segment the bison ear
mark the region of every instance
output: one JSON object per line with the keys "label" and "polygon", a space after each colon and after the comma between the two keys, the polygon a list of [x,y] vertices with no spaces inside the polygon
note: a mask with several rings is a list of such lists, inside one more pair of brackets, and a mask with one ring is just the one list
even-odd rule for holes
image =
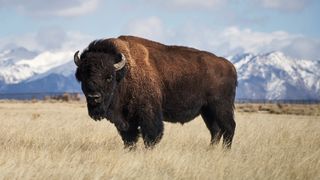
{"label": "bison ear", "polygon": [[79,51],[75,51],[77,52],[74,54],[74,61],[77,66],[80,66],[81,62],[79,56],[78,57]]}

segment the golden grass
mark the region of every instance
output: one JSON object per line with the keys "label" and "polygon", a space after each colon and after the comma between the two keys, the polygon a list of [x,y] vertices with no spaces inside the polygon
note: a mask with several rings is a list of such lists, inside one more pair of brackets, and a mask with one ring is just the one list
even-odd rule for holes
{"label": "golden grass", "polygon": [[152,150],[145,150],[140,139],[137,150],[131,152],[123,149],[122,142],[114,127],[108,121],[95,122],[88,117],[85,104],[76,102],[68,103],[58,102],[54,103],[42,102],[29,103],[15,102],[0,102],[0,179],[247,179],[320,179],[320,116],[277,115],[262,113],[250,113],[236,112],[237,128],[233,146],[230,152],[221,151],[221,147],[213,148],[209,147],[209,133],[200,117],[195,120],[182,126],[178,124],[166,124],[164,136],[161,142]]}

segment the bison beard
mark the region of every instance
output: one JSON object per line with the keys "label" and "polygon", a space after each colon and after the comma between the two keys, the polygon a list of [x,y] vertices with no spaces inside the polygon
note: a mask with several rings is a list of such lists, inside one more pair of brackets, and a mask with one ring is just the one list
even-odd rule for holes
{"label": "bison beard", "polygon": [[163,121],[185,123],[190,121],[200,114],[211,134],[211,144],[217,144],[223,135],[223,146],[230,149],[235,129],[234,113],[234,101],[237,82],[237,75],[234,66],[227,60],[210,53],[191,48],[176,46],[169,46],[141,38],[130,36],[119,36],[121,37],[94,41],[78,56],[79,51],[75,52],[74,61],[77,66],[76,77],[79,82],[86,97],[89,115],[95,120],[107,119],[115,125],[124,142],[125,147],[134,147],[141,133],[146,147],[152,147],[161,139],[163,132]]}

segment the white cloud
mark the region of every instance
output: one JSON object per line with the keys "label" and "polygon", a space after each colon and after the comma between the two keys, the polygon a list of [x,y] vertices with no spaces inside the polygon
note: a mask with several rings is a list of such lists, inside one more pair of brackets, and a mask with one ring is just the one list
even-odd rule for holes
{"label": "white cloud", "polygon": [[57,49],[61,48],[62,43],[60,42],[65,42],[67,37],[66,36],[66,32],[59,28],[51,27],[50,28],[46,28],[42,29],[35,34],[35,39],[39,45],[40,44],[43,48],[44,49]]}
{"label": "white cloud", "polygon": [[59,10],[53,13],[59,16],[76,16],[88,13],[93,11],[98,7],[99,1],[100,0],[89,0],[91,1],[86,0],[81,2],[76,6],[75,6]]}
{"label": "white cloud", "polygon": [[10,8],[22,13],[29,15],[38,17],[47,16],[61,16],[66,17],[73,16],[77,16],[81,15],[86,14],[95,10],[98,6],[101,0],[67,0],[69,1],[61,0],[48,1],[38,0],[26,0],[22,1],[18,0],[0,0],[0,7],[3,8]]}
{"label": "white cloud", "polygon": [[315,39],[311,39],[302,35],[297,34],[293,34],[283,31],[266,32],[262,32],[254,31],[250,29],[241,29],[237,27],[229,27],[220,31],[208,28],[202,28],[192,29],[187,32],[189,33],[182,33],[180,39],[184,39],[184,42],[190,46],[195,45],[200,48],[208,50],[217,54],[227,56],[245,52],[256,53],[266,53],[272,51],[282,51],[288,55],[294,57],[299,58],[316,59],[320,59],[320,54],[318,50],[320,47],[320,40]]}
{"label": "white cloud", "polygon": [[151,38],[158,41],[163,41],[171,36],[173,36],[172,32],[167,28],[164,25],[160,18],[156,17],[148,17],[150,18],[135,20],[131,22],[126,26],[124,31],[128,33],[129,34],[143,37],[147,38]]}
{"label": "white cloud", "polygon": [[[219,7],[223,4],[227,2],[229,0],[154,0],[152,2],[165,7],[167,8],[184,9],[192,9],[199,8],[204,9],[202,8],[209,9]],[[145,0],[143,0],[147,2],[146,3],[151,1]]]}
{"label": "white cloud", "polygon": [[19,36],[13,36],[5,37],[0,39],[0,49],[9,49],[17,47],[24,47],[30,50],[39,52],[46,51],[56,52],[61,51],[70,51],[81,50],[85,47],[94,39],[92,36],[88,35],[78,32],[69,31],[65,32],[64,30],[57,28],[52,27],[50,28],[46,28],[39,31],[35,33],[29,33]]}
{"label": "white cloud", "polygon": [[264,53],[272,51],[282,51],[288,55],[297,58],[320,59],[320,54],[318,50],[320,47],[320,39],[311,39],[299,34],[292,34],[284,31],[262,32],[252,30],[248,28],[242,29],[238,27],[230,27],[220,30],[191,23],[175,28],[167,28],[159,17],[154,17],[148,18],[134,21],[129,24],[126,32],[133,35],[137,35],[143,37],[169,44],[174,44],[188,46],[210,51],[217,54],[217,55],[228,56],[246,52],[255,53]]}
{"label": "white cloud", "polygon": [[254,2],[262,7],[270,9],[282,10],[289,11],[299,11],[303,9],[310,4],[313,0],[253,0]]}
{"label": "white cloud", "polygon": [[306,58],[311,59],[320,60],[320,51],[319,53],[320,45],[320,40],[318,39],[313,39],[302,37],[298,38],[293,39],[289,45],[283,48],[283,51],[289,54],[294,57],[302,58]]}
{"label": "white cloud", "polygon": [[[284,51],[287,55],[298,58],[315,59],[320,60],[320,39],[312,39],[300,34],[294,34],[283,31],[265,32],[260,32],[247,28],[243,29],[235,26],[222,29],[217,29],[207,26],[200,25],[195,23],[189,23],[173,28],[167,27],[159,17],[150,17],[145,19],[135,20],[129,23],[124,30],[125,34],[135,35],[147,38],[164,43],[169,44],[188,46],[209,51],[221,56],[228,56],[243,52],[262,53],[273,51]],[[0,39],[0,49],[11,48],[21,46],[31,50],[40,52],[47,51],[54,52],[83,50],[95,37],[78,32],[68,31],[66,32],[61,29],[52,27],[43,29],[35,33],[31,33],[20,36],[5,37]]]}
{"label": "white cloud", "polygon": [[[299,35],[292,35],[286,32],[282,31],[276,31],[268,33],[252,31],[251,29],[241,29],[237,27],[231,27],[224,29],[218,36],[220,41],[224,42],[229,44],[229,50],[233,51],[240,48],[247,52],[253,52],[255,53],[272,51],[281,49],[289,45],[293,39],[300,37]],[[218,42],[213,45],[219,46],[219,42]]]}
{"label": "white cloud", "polygon": [[[251,4],[256,8],[258,7],[268,9],[278,10],[282,12],[285,11],[298,11],[302,10],[308,6],[310,5],[313,0],[155,0],[151,2],[158,4],[157,5],[165,6],[166,8],[185,9],[200,9],[198,8],[204,9],[221,8],[221,7],[225,8],[232,4],[232,3],[243,4]],[[151,1],[145,0],[144,0],[146,3]]]}

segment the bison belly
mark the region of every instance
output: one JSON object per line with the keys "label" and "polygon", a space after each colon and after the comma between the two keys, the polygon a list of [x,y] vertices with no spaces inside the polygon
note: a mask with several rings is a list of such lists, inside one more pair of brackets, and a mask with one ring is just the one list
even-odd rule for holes
{"label": "bison belly", "polygon": [[186,90],[182,91],[175,91],[167,92],[165,98],[163,105],[163,111],[164,121],[170,122],[174,122],[185,123],[193,119],[200,114],[201,109],[205,102],[201,96],[201,93],[197,92],[191,92]]}
{"label": "bison belly", "polygon": [[169,122],[177,123],[178,122],[182,124],[190,121],[200,114],[201,107],[199,106],[197,107],[192,107],[185,109],[177,111],[176,109],[170,109],[166,108],[163,112],[164,117],[164,121]]}

